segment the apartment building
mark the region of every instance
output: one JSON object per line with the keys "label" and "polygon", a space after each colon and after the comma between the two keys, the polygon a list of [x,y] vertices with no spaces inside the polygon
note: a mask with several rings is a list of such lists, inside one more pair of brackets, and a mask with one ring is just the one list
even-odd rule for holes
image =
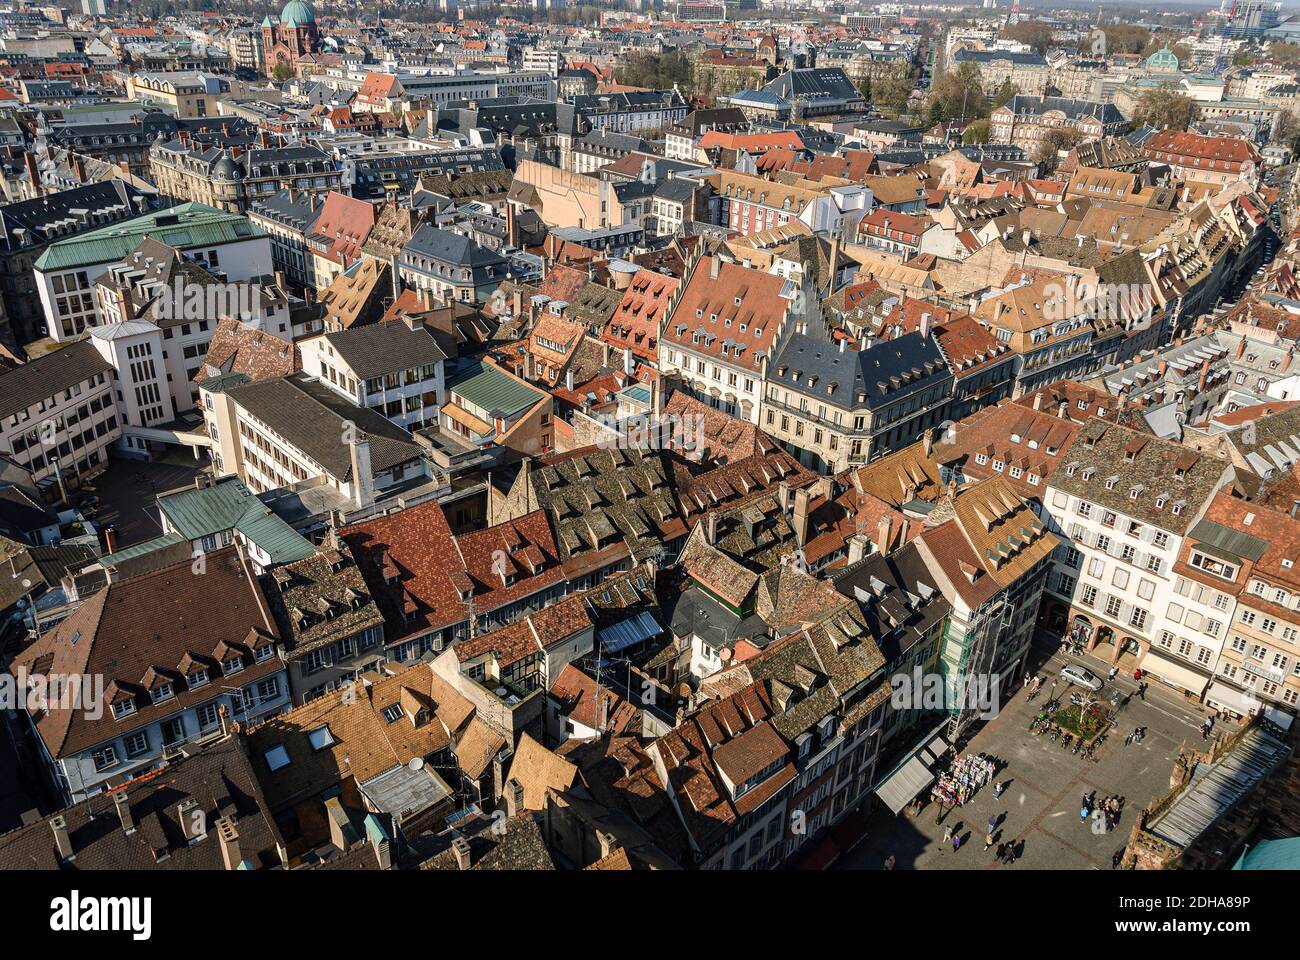
{"label": "apartment building", "polygon": [[1143,144],[1142,152],[1152,162],[1168,164],[1176,177],[1185,181],[1219,187],[1242,180],[1253,186],[1260,176],[1263,166],[1262,158],[1255,146],[1245,139],[1202,135],[1194,133],[1165,130],[1154,135]]}
{"label": "apartment building", "polygon": [[107,466],[107,449],[121,437],[123,424],[115,403],[115,369],[90,342],[82,340],[0,373],[0,453],[30,472],[39,486],[58,486],[60,473],[82,477]]}
{"label": "apartment building", "polygon": [[[138,776],[176,756],[182,745],[221,734],[231,720],[250,725],[284,710],[291,703],[279,635],[252,567],[236,546],[208,554],[203,576],[195,576],[189,558],[143,575],[113,582],[85,600],[74,613],[22,652],[14,662],[31,673],[104,678],[102,715],[81,706],[53,707],[24,717],[31,726],[39,756],[60,799],[70,805],[102,792],[127,776]],[[148,636],[141,636],[140,623],[151,624]],[[178,597],[186,598],[181,613],[176,612]]]}
{"label": "apartment building", "polygon": [[252,382],[246,374],[209,378],[199,382],[201,406],[212,447],[213,464],[219,475],[236,474],[255,494],[316,479],[324,482],[359,511],[371,507],[391,489],[431,478],[421,447],[408,434],[375,410],[359,406],[307,374]]}
{"label": "apartment building", "polygon": [[1176,593],[1157,643],[1168,652],[1186,658],[1194,645],[1199,653],[1204,622],[1195,620],[1190,601],[1209,594],[1214,600],[1215,618],[1227,625],[1204,697],[1206,703],[1236,716],[1248,716],[1262,709],[1293,715],[1300,711],[1300,584],[1294,573],[1300,521],[1290,513],[1262,503],[1245,501],[1225,490],[1216,495],[1200,521],[1190,530],[1177,566]]}
{"label": "apartment building", "polygon": [[[1233,601],[1224,591],[1190,590],[1190,582],[1175,571],[1190,532],[1205,513],[1216,492],[1235,475],[1229,463],[1129,428],[1095,419],[1084,423],[1061,456],[1064,466],[1053,471],[1045,501],[1053,526],[1063,539],[1049,583],[1050,622],[1066,624],[1071,636],[1092,650],[1109,643],[1103,654],[1116,664],[1125,652],[1134,655],[1133,663],[1161,681],[1200,696],[1222,648]],[[1168,622],[1175,613],[1182,625],[1180,642],[1164,644],[1162,629],[1179,636]]]}
{"label": "apartment building", "polygon": [[665,323],[659,345],[659,368],[661,373],[676,374],[685,380],[691,392],[709,404],[752,423],[759,423],[764,371],[784,326],[793,316],[802,288],[793,281],[726,261],[717,256],[707,256],[697,261]]}
{"label": "apartment building", "polygon": [[247,280],[265,275],[272,261],[269,238],[244,217],[195,203],[186,203],[53,242],[35,259],[34,272],[36,287],[51,339],[62,341],[72,339],[101,321],[93,283],[99,276],[131,254],[147,236],[169,246],[208,271],[230,281]]}
{"label": "apartment building", "polygon": [[947,419],[954,380],[927,322],[920,331],[851,348],[843,335],[836,341],[821,331],[810,332],[800,323],[784,341],[766,370],[761,426],[770,436],[799,458],[802,465],[826,473],[837,473],[913,444]]}
{"label": "apartment building", "polygon": [[1114,104],[1090,100],[1018,94],[990,114],[990,134],[993,142],[1015,144],[1031,154],[1047,143],[1051,130],[1073,131],[1081,140],[1092,140],[1122,134],[1129,125]]}
{"label": "apartment building", "polygon": [[360,406],[374,409],[400,427],[413,431],[437,425],[446,389],[444,365],[446,358],[429,329],[412,319],[359,326],[323,334],[300,343],[305,371],[318,377],[321,384]]}

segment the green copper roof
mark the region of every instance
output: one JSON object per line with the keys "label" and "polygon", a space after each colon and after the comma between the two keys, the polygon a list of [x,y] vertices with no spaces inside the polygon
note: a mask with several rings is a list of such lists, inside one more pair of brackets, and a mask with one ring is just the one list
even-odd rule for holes
{"label": "green copper roof", "polygon": [[274,564],[294,562],[314,555],[315,549],[310,542],[267,508],[238,478],[228,477],[206,488],[187,490],[159,497],[159,508],[175,531],[191,542],[232,529],[237,531],[247,540],[268,554]]}
{"label": "green copper roof", "polygon": [[106,564],[119,564],[164,549],[186,541],[175,531],[126,547],[111,554],[106,554],[100,557],[99,561]]}
{"label": "green copper roof", "polygon": [[477,361],[452,377],[448,384],[448,388],[478,407],[491,413],[500,413],[509,416],[536,403],[546,395],[509,375],[493,365]]}
{"label": "green copper roof", "polygon": [[131,253],[146,235],[181,250],[199,247],[208,247],[265,236],[264,232],[240,214],[226,212],[198,203],[186,203],[91,231],[53,243],[37,259],[35,268],[43,272],[116,262]]}

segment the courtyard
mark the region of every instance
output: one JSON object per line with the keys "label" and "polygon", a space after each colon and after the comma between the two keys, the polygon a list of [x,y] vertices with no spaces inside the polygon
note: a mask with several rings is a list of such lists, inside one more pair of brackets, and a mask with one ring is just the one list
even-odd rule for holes
{"label": "courtyard", "polygon": [[[1137,696],[1131,666],[1101,690],[1104,700],[1117,688],[1130,701],[1120,707],[1114,726],[1092,761],[1062,748],[1061,743],[1029,734],[1028,727],[1046,701],[1050,682],[1067,662],[1082,664],[1104,679],[1110,664],[1092,656],[1064,656],[1037,648],[1030,654],[1030,672],[1044,675],[1043,692],[1031,703],[1024,688],[1015,692],[996,717],[985,723],[960,751],[998,757],[1002,764],[995,779],[1004,782],[1004,793],[995,799],[992,782],[966,803],[935,820],[944,809],[929,801],[917,817],[906,811],[896,816],[881,803],[870,816],[864,841],[837,862],[836,869],[879,869],[890,855],[896,858],[895,869],[1111,869],[1112,854],[1124,846],[1137,813],[1151,800],[1167,793],[1175,757],[1183,744],[1201,740],[1200,727],[1209,710],[1152,681],[1143,700]],[[1112,794],[1124,798],[1123,811],[1115,830],[1107,832],[1079,818],[1081,796],[1095,792],[1097,801]],[[989,817],[998,820],[995,840],[1016,844],[1021,856],[1011,865],[999,863],[995,852],[983,850]],[[964,841],[957,851],[942,841],[949,826],[959,828]],[[1125,746],[1124,737],[1137,726],[1147,728],[1143,741]],[[1062,682],[1055,694],[1068,704],[1068,687]]]}

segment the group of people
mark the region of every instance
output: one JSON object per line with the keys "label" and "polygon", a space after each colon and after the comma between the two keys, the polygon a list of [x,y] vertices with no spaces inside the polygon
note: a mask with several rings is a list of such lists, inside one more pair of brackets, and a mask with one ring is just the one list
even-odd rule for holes
{"label": "group of people", "polygon": [[[932,799],[951,807],[962,806],[975,795],[978,790],[989,783],[996,773],[999,765],[995,758],[981,754],[964,754],[955,761],[947,773],[939,774],[931,790]],[[1000,795],[1001,791],[999,783],[996,792]]]}
{"label": "group of people", "polygon": [[1125,746],[1136,743],[1140,744],[1146,733],[1146,726],[1140,726],[1135,728],[1125,737]]}

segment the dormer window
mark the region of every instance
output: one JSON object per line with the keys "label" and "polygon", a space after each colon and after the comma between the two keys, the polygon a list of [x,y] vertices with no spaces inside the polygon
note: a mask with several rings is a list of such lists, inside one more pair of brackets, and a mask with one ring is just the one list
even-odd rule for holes
{"label": "dormer window", "polygon": [[174,694],[173,688],[170,683],[161,683],[150,691],[151,701],[156,704],[160,703],[172,698]]}
{"label": "dormer window", "polygon": [[1157,510],[1163,510],[1166,502],[1166,497],[1162,496],[1157,497],[1155,501],[1155,506]]}
{"label": "dormer window", "polygon": [[127,699],[111,705],[114,718],[119,720],[136,713],[136,705],[133,699]]}
{"label": "dormer window", "polygon": [[189,674],[186,679],[187,685],[191,690],[202,686],[209,682],[208,672],[204,669],[200,669]]}
{"label": "dormer window", "polygon": [[273,657],[275,653],[275,646],[271,643],[267,643],[257,647],[254,652],[255,662],[260,663],[265,662]]}
{"label": "dormer window", "polygon": [[242,656],[237,655],[222,664],[223,676],[231,676],[240,672],[244,669],[244,664]]}

